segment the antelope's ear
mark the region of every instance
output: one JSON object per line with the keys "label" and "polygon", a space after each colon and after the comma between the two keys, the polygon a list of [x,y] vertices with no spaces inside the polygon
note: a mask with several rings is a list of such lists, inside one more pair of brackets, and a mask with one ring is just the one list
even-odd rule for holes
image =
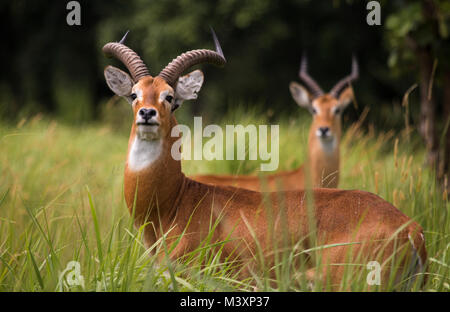
{"label": "antelope's ear", "polygon": [[354,97],[353,88],[350,86],[343,90],[339,96],[338,102],[340,107],[345,108],[353,101]]}
{"label": "antelope's ear", "polygon": [[296,82],[291,82],[289,86],[290,91],[293,98],[299,106],[305,108],[309,109],[311,107],[311,103],[310,94],[303,86]]}
{"label": "antelope's ear", "polygon": [[130,96],[134,83],[130,76],[125,72],[115,67],[111,66],[107,66],[104,71],[104,75],[108,86],[116,95],[125,97],[130,103],[131,100]]}
{"label": "antelope's ear", "polygon": [[173,111],[179,107],[184,100],[196,99],[204,81],[204,76],[201,70],[195,70],[188,74],[179,78],[176,86],[174,104],[173,102],[172,111]]}

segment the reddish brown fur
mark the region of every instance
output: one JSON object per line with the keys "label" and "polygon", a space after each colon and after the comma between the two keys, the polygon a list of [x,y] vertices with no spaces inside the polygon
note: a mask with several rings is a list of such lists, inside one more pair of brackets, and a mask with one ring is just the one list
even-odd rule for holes
{"label": "reddish brown fur", "polygon": [[[152,107],[158,110],[160,117],[161,138],[164,146],[161,156],[147,168],[138,172],[131,171],[127,163],[125,171],[125,197],[130,213],[135,209],[135,223],[137,227],[149,222],[144,231],[146,246],[151,245],[171,228],[169,243],[186,229],[185,233],[176,247],[170,254],[171,258],[175,259],[197,248],[209,232],[211,222],[220,221],[214,233],[213,241],[232,240],[224,245],[223,256],[235,253],[237,259],[248,262],[247,270],[255,264],[253,257],[257,250],[255,239],[260,243],[270,263],[273,262],[273,244],[291,249],[294,244],[303,240],[302,249],[310,246],[307,236],[311,229],[317,228],[318,244],[344,243],[357,241],[363,244],[352,245],[353,258],[361,251],[367,261],[378,259],[374,253],[387,243],[387,249],[380,258],[386,259],[392,251],[393,242],[386,243],[398,228],[409,223],[397,236],[399,246],[411,246],[407,236],[412,235],[424,262],[426,258],[424,242],[418,234],[422,232],[422,228],[393,206],[376,195],[360,191],[348,191],[328,189],[319,189],[312,191],[314,202],[314,223],[310,230],[307,211],[307,195],[302,191],[268,194],[269,198],[268,204],[263,204],[263,194],[256,192],[232,187],[207,185],[188,178],[182,173],[180,162],[173,159],[170,154],[170,147],[177,138],[171,138],[170,132],[176,121],[168,105],[158,103],[158,93],[170,87],[162,79],[147,77],[137,83],[144,89],[144,100],[133,107],[135,117],[139,107]],[[349,262],[346,256],[350,249],[349,245],[325,249],[321,254],[324,264],[341,263]],[[333,285],[338,286],[344,273],[342,267],[324,265],[323,279],[329,279]],[[136,127],[133,123],[130,138],[130,147],[136,134]],[[287,233],[287,245],[283,245],[283,233]],[[389,270],[384,270],[382,278],[386,278]],[[273,224],[274,236],[268,233]]]}

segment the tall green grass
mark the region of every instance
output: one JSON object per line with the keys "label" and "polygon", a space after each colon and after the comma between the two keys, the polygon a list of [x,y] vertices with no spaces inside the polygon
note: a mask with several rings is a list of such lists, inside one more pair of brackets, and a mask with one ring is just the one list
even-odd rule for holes
{"label": "tall green grass", "polygon": [[[117,121],[76,127],[35,117],[12,125],[0,125],[0,291],[231,291],[274,290],[322,290],[321,285],[309,286],[303,270],[292,271],[292,255],[306,251],[291,250],[280,256],[274,267],[267,268],[263,275],[255,273],[251,278],[241,280],[234,269],[237,264],[220,260],[222,243],[213,243],[208,236],[198,249],[176,262],[157,261],[154,252],[168,247],[164,237],[147,250],[142,243],[142,228],[135,229],[123,198],[123,172],[127,146],[127,132],[118,131]],[[387,132],[376,134],[373,130],[363,134],[356,125],[349,128],[343,140],[341,154],[342,158],[340,188],[366,190],[377,194],[394,204],[424,227],[429,260],[428,279],[423,291],[450,291],[450,273],[450,204],[447,196],[436,183],[433,173],[424,166],[424,153],[417,138]],[[275,122],[280,124],[280,170],[294,169],[303,162],[306,155],[309,118],[295,116]],[[183,170],[186,174],[209,173],[228,173],[257,174],[259,161],[242,161],[183,161]],[[217,122],[204,119],[204,125],[211,122],[252,124],[267,123],[268,115],[261,111],[250,112],[234,110]],[[66,271],[69,261],[79,261],[83,286],[71,286],[66,277],[73,276],[73,267]],[[367,290],[367,283],[347,280],[343,289]],[[191,123],[186,117],[179,122]],[[417,285],[411,289],[419,290]],[[274,277],[268,271],[275,272]]]}

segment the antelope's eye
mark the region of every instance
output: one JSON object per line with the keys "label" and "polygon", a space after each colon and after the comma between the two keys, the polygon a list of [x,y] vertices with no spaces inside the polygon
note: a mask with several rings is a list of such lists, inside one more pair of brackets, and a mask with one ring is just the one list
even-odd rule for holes
{"label": "antelope's eye", "polygon": [[313,107],[312,106],[311,111],[313,115],[317,114],[317,110]]}
{"label": "antelope's eye", "polygon": [[133,101],[137,98],[137,97],[136,93],[131,93],[130,96]]}
{"label": "antelope's eye", "polygon": [[165,99],[167,102],[171,103],[173,99],[173,96],[169,95],[167,95]]}
{"label": "antelope's eye", "polygon": [[337,116],[338,113],[339,115],[341,111],[340,108],[336,108],[334,111],[334,112]]}

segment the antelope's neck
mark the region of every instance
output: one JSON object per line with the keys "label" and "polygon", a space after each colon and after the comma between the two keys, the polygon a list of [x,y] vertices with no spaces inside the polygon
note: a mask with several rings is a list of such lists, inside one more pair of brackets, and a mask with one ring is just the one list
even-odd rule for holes
{"label": "antelope's neck", "polygon": [[337,187],[339,176],[340,140],[340,135],[336,135],[331,141],[324,141],[318,138],[314,133],[310,133],[309,139],[308,162],[313,183],[316,186],[331,187]]}
{"label": "antelope's neck", "polygon": [[164,137],[156,140],[144,140],[137,137],[135,126],[133,126],[131,133],[129,142],[127,160],[125,168],[124,189],[125,197],[130,214],[135,209],[136,222],[141,225],[144,220],[151,221],[158,221],[158,218],[171,219],[176,212],[178,199],[182,196],[182,191],[185,177],[181,170],[181,163],[173,158],[170,153],[172,145],[176,138],[171,138],[170,133]]}

